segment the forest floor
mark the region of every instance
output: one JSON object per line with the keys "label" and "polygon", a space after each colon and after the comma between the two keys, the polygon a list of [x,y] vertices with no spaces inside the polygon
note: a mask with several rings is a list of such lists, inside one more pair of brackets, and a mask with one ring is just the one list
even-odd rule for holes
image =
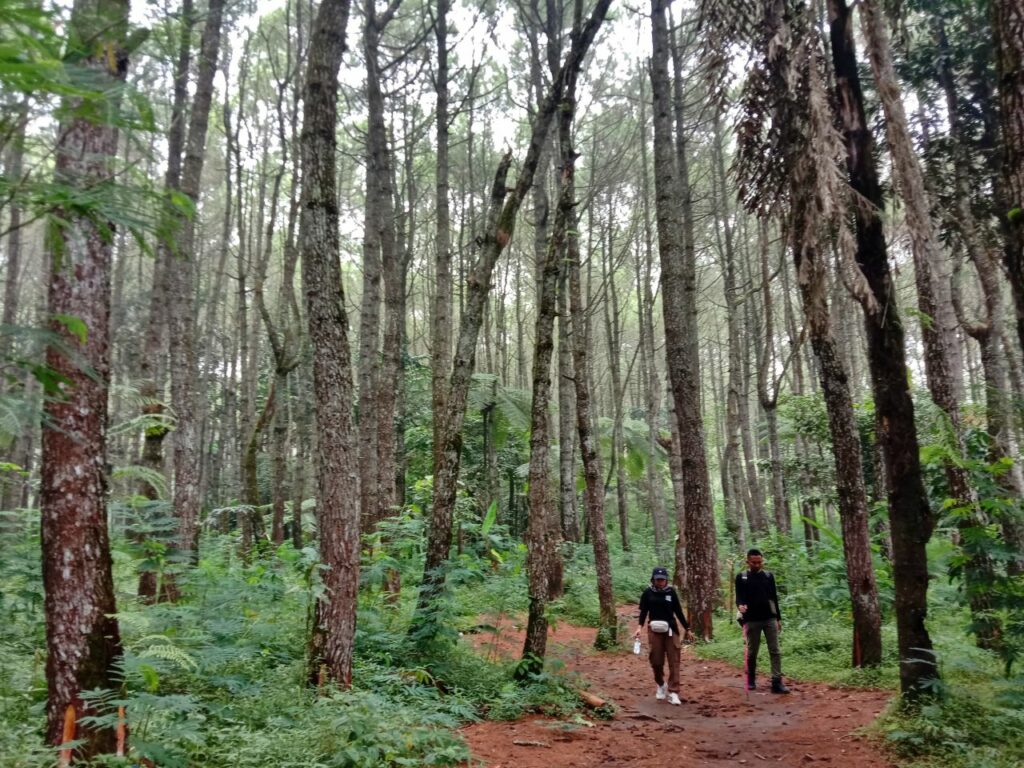
{"label": "forest floor", "polygon": [[[788,697],[768,693],[768,676],[760,675],[756,692],[745,691],[739,666],[699,658],[691,646],[683,646],[681,666],[681,707],[655,700],[653,678],[644,649],[639,658],[626,648],[600,653],[591,648],[597,630],[559,622],[549,635],[547,656],[565,663],[565,674],[576,675],[592,694],[615,703],[616,713],[610,720],[560,720],[534,715],[515,721],[484,721],[461,730],[475,757],[490,768],[592,768],[596,766],[700,766],[773,765],[799,768],[848,765],[860,768],[883,768],[894,764],[858,731],[872,722],[885,707],[893,693],[884,690],[832,688],[823,684],[787,680],[792,692]],[[499,631],[472,635],[472,642],[482,655],[515,658],[521,653],[524,631],[519,617],[504,616],[485,620]],[[619,608],[620,626],[636,627],[636,605]]]}

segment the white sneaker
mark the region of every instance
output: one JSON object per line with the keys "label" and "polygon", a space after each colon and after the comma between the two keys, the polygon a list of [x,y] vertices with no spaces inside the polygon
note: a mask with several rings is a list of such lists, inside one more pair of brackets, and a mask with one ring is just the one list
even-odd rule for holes
{"label": "white sneaker", "polygon": [[666,697],[666,687],[664,684],[657,687],[656,691],[655,696],[657,700],[664,700]]}
{"label": "white sneaker", "polygon": [[668,695],[668,702],[673,705],[680,705],[681,702],[677,694],[673,692]]}

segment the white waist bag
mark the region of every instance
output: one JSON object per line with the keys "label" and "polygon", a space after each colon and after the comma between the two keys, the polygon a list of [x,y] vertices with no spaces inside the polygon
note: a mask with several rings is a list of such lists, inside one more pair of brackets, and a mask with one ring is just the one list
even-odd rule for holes
{"label": "white waist bag", "polygon": [[672,634],[669,622],[658,620],[653,620],[649,622],[650,631],[659,634],[667,633]]}

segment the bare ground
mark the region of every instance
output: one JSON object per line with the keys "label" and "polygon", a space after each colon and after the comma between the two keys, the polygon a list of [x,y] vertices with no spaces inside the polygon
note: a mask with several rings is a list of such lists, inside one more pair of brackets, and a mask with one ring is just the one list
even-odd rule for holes
{"label": "bare ground", "polygon": [[[461,730],[475,757],[489,768],[557,768],[605,766],[769,766],[854,766],[858,768],[881,768],[893,765],[882,752],[855,731],[869,724],[887,704],[892,692],[866,689],[835,689],[823,684],[788,681],[793,693],[785,697],[767,693],[767,680],[763,675],[757,692],[745,692],[739,667],[698,658],[690,647],[684,646],[681,665],[681,707],[654,699],[655,684],[644,652],[638,658],[628,649],[597,653],[591,648],[597,630],[561,623],[549,635],[548,658],[562,660],[568,672],[589,684],[589,692],[614,703],[618,711],[611,720],[566,722],[534,715],[514,722],[480,722]],[[472,640],[480,654],[514,657],[520,652],[524,634],[516,619],[507,616],[489,620],[500,632],[477,635]],[[619,619],[635,627],[636,606],[622,606]]]}

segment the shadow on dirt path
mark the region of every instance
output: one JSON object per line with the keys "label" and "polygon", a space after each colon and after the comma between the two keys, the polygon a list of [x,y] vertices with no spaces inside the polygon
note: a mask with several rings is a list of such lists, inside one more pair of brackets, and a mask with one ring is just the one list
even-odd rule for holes
{"label": "shadow on dirt path", "polygon": [[[834,689],[822,684],[789,681],[793,694],[773,697],[766,689],[748,693],[743,686],[739,668],[698,658],[690,647],[684,646],[681,667],[681,707],[654,699],[654,685],[645,650],[639,658],[626,649],[603,653],[592,651],[595,630],[562,623],[550,634],[547,657],[564,661],[568,671],[590,683],[589,692],[614,702],[618,709],[614,719],[584,725],[535,716],[512,722],[480,722],[461,730],[475,757],[491,768],[559,768],[603,766],[763,766],[880,768],[893,765],[877,748],[853,732],[871,722],[883,710],[892,694],[884,690]],[[496,621],[499,633],[473,637],[478,653],[517,657],[524,633],[509,616]],[[636,605],[619,608],[620,619],[635,628]]]}

